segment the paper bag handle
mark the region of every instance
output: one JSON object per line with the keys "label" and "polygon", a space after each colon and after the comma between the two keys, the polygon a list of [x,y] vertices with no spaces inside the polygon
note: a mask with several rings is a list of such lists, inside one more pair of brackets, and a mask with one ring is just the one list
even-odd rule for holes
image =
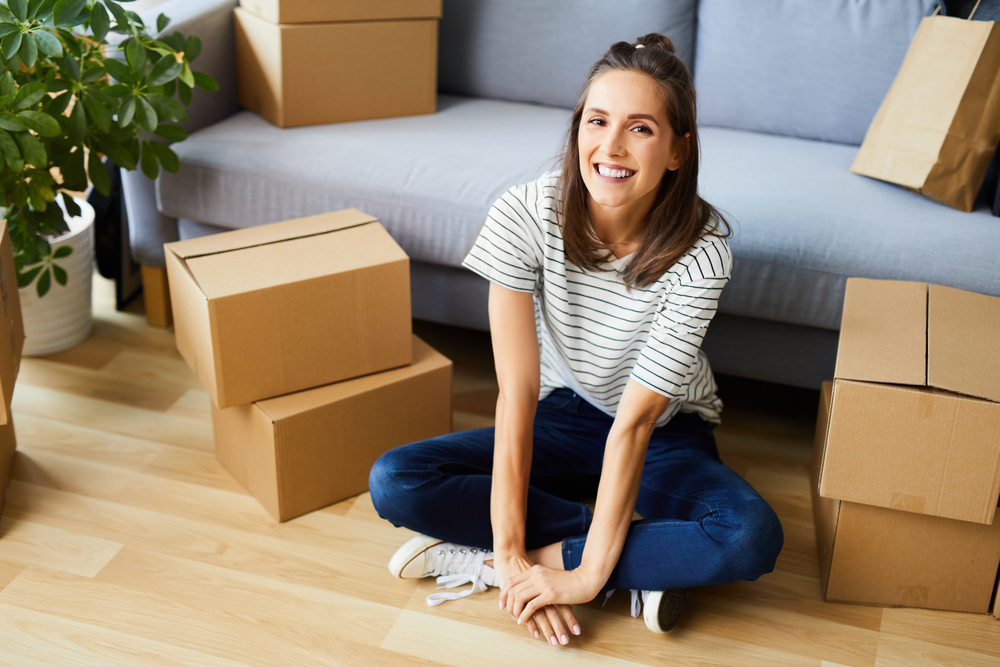
{"label": "paper bag handle", "polygon": [[[978,7],[982,0],[977,0],[977,1],[972,10],[966,20],[972,20],[973,17],[978,8]],[[934,11],[931,15],[931,17],[937,16],[941,11],[942,4],[938,4]]]}

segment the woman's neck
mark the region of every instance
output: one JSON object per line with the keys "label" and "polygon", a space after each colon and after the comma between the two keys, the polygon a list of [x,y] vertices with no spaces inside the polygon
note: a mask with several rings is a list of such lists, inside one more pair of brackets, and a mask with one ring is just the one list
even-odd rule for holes
{"label": "woman's neck", "polygon": [[614,207],[602,206],[588,196],[588,213],[595,233],[616,257],[621,258],[633,253],[638,248],[648,223],[648,215],[655,197],[655,190],[651,195],[624,206]]}

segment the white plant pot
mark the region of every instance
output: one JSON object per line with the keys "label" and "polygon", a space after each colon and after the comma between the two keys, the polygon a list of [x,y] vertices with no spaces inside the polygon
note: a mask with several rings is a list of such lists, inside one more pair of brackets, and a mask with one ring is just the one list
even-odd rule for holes
{"label": "white plant pot", "polygon": [[73,251],[69,256],[55,261],[67,272],[67,282],[64,287],[52,279],[50,291],[40,299],[36,290],[37,277],[28,287],[19,289],[26,338],[23,352],[24,356],[43,356],[63,351],[77,345],[88,337],[92,328],[92,283],[94,248],[94,210],[86,201],[75,199],[82,210],[80,216],[66,218],[70,231],[50,242],[53,250],[63,246],[73,247]]}

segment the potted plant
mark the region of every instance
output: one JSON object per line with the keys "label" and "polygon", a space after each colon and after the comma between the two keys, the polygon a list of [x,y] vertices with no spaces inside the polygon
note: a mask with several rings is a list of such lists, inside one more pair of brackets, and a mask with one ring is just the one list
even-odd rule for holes
{"label": "potted plant", "polygon": [[[149,33],[141,18],[114,0],[5,0],[0,3],[0,58],[4,71],[0,79],[0,190],[11,239],[25,316],[26,354],[48,354],[73,345],[89,335],[93,210],[70,193],[83,193],[91,182],[97,191],[108,195],[111,185],[102,157],[125,169],[141,168],[147,177],[155,179],[161,168],[175,173],[180,162],[167,143],[184,140],[188,134],[181,126],[195,86],[211,92],[219,87],[210,76],[190,69],[201,50],[201,39],[176,32],[159,38]],[[72,292],[79,292],[73,315],[47,312],[70,297]],[[58,343],[44,330],[47,325],[74,330],[57,335]],[[170,20],[160,13],[155,28],[161,34]],[[82,275],[69,275],[73,265]]]}

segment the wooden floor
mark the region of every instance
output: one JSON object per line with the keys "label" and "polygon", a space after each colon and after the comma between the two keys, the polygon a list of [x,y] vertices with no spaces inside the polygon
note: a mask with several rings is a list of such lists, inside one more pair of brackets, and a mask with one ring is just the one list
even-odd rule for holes
{"label": "wooden floor", "polygon": [[[410,534],[378,519],[367,494],[279,525],[214,461],[208,397],[175,351],[172,331],[148,328],[140,312],[115,313],[111,284],[95,280],[96,331],[84,345],[52,358],[24,360],[13,404],[19,449],[0,534],[0,665],[226,665],[292,666],[329,665],[737,665],[835,667],[1000,666],[1000,622],[986,616],[823,603],[820,597],[807,476],[816,394],[792,391],[761,393],[760,386],[723,380],[723,397],[729,404],[718,437],[724,460],[757,488],[779,513],[787,538],[776,571],[755,582],[692,590],[685,616],[670,635],[655,635],[627,614],[627,595],[618,594],[604,609],[594,602],[577,610],[585,634],[558,649],[531,638],[496,609],[495,592],[431,608],[424,602],[434,583],[395,580],[385,571],[388,558]],[[455,428],[490,424],[496,389],[487,335],[422,325],[417,331],[455,361]]]}

